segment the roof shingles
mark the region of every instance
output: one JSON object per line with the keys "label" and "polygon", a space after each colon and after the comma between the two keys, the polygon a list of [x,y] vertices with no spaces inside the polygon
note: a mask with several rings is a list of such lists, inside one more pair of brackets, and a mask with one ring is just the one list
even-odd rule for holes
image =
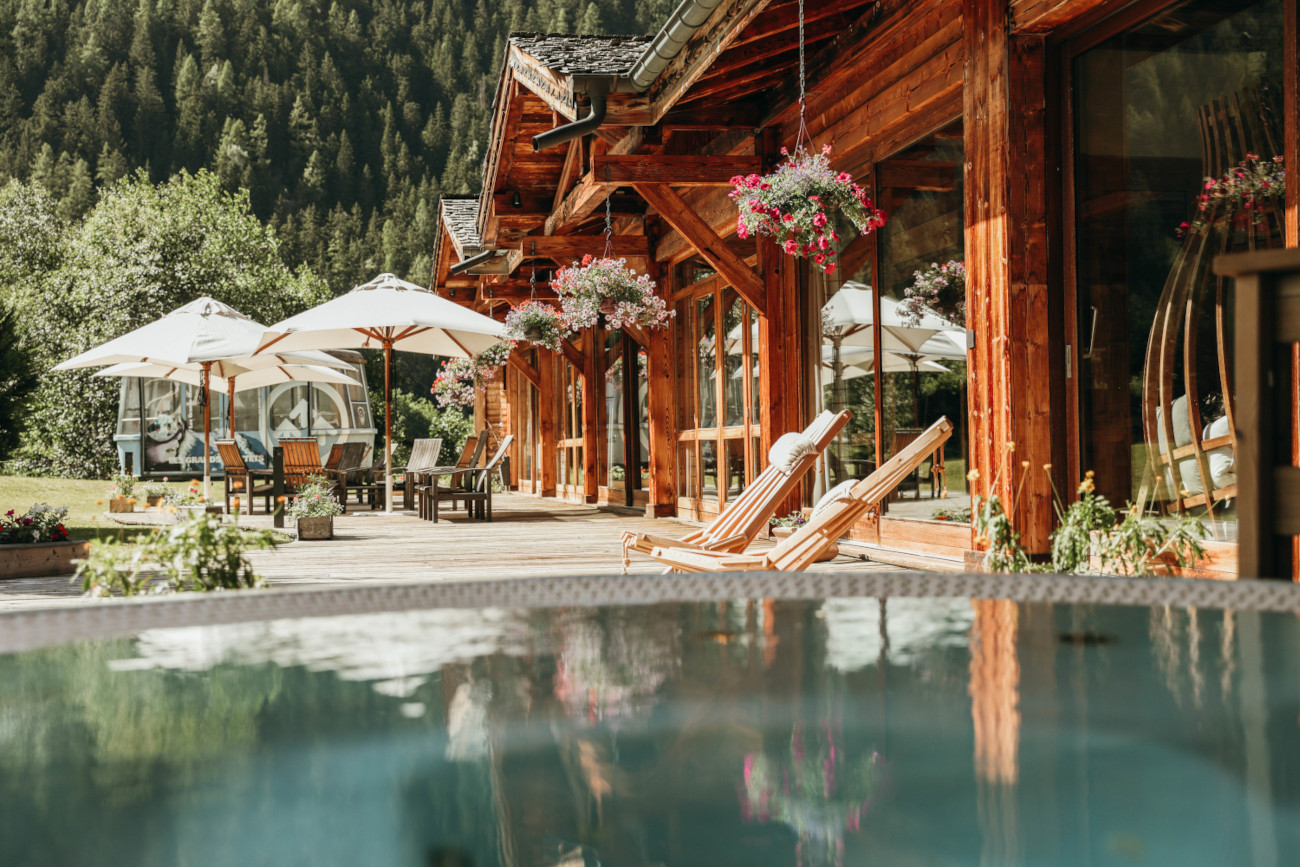
{"label": "roof shingles", "polygon": [[482,243],[477,227],[479,211],[479,197],[451,197],[445,196],[441,199],[442,217],[443,223],[454,240],[457,247],[467,256],[472,256],[481,251]]}
{"label": "roof shingles", "polygon": [[550,69],[568,75],[620,75],[628,73],[652,40],[651,36],[616,36],[594,35],[513,33],[509,41]]}

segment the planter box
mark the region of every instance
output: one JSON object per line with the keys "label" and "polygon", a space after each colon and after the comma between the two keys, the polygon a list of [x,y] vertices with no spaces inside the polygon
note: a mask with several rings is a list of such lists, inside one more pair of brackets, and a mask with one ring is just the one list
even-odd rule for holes
{"label": "planter box", "polygon": [[[816,558],[816,562],[825,562],[833,559],[838,556],[839,550],[837,543],[830,543],[824,551]],[[775,539],[780,540],[792,535],[796,528],[783,526],[778,526],[774,527],[770,527],[770,535]]]}
{"label": "planter box", "polygon": [[134,511],[134,500],[131,498],[113,498],[109,500],[109,513],[130,513]]}
{"label": "planter box", "polygon": [[165,500],[165,496],[148,496],[146,499],[146,503],[147,507],[156,507],[162,504]]}
{"label": "planter box", "polygon": [[76,571],[72,561],[87,556],[90,544],[85,541],[62,541],[57,542],[11,545],[0,545],[0,579],[68,575]]}
{"label": "planter box", "polygon": [[332,516],[325,517],[297,518],[297,528],[299,540],[327,540],[332,539]]}

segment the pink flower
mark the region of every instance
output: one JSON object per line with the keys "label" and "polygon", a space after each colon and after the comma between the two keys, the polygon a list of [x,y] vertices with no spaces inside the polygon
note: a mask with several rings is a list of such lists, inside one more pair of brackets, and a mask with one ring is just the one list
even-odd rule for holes
{"label": "pink flower", "polygon": [[828,220],[825,212],[819,212],[814,216],[813,221],[814,226],[818,227],[822,227],[827,224]]}
{"label": "pink flower", "polygon": [[853,182],[850,174],[846,172],[841,172],[837,174],[836,179],[837,183],[846,184]]}
{"label": "pink flower", "polygon": [[787,213],[782,216],[782,222],[789,224],[793,223],[795,219],[793,215],[789,213]]}
{"label": "pink flower", "polygon": [[730,178],[729,183],[734,187],[738,187],[743,185],[745,180],[743,176],[737,175]]}
{"label": "pink flower", "polygon": [[824,264],[826,260],[826,256],[822,253],[816,253],[813,258],[817,264]]}
{"label": "pink flower", "polygon": [[818,248],[822,250],[827,250],[830,246],[830,241],[824,236],[818,237],[817,244]]}
{"label": "pink flower", "polygon": [[832,145],[828,143],[822,146],[822,154],[829,156],[832,151]]}
{"label": "pink flower", "polygon": [[798,252],[798,247],[793,239],[787,239],[784,243],[784,249],[787,254],[794,255]]}

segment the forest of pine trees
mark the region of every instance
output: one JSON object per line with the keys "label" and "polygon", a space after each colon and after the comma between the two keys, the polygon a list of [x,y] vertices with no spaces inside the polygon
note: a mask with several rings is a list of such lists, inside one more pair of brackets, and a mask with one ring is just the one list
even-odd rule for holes
{"label": "forest of pine trees", "polygon": [[65,220],[79,219],[94,203],[100,188],[141,167],[158,183],[181,170],[211,169],[227,189],[247,188],[255,214],[274,228],[288,266],[308,265],[337,294],[383,270],[427,284],[439,195],[478,192],[490,110],[510,31],[652,33],[671,10],[673,0],[272,0],[0,0],[0,180],[36,181],[49,190]]}

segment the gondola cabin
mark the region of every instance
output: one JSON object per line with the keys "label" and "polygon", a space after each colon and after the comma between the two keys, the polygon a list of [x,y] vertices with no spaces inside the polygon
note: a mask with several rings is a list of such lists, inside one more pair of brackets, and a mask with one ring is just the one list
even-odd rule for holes
{"label": "gondola cabin", "polygon": [[[359,385],[293,382],[235,392],[234,436],[249,467],[269,467],[271,450],[282,436],[316,436],[324,458],[335,443],[362,441],[372,446],[377,430],[372,420],[363,357],[354,351],[336,351],[331,354],[351,364],[350,374]],[[121,387],[116,440],[120,465],[147,477],[198,477],[203,473],[203,418],[202,392],[198,387],[164,379],[123,378]],[[230,436],[230,410],[227,395],[212,392],[210,456],[213,475],[221,475],[222,465],[214,442]]]}

